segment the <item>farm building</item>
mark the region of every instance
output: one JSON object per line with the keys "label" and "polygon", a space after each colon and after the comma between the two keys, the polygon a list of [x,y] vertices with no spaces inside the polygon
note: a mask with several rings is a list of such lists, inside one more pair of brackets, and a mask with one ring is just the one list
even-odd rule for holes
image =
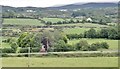
{"label": "farm building", "polygon": [[87,22],[91,22],[94,21],[90,18],[87,18],[86,20]]}

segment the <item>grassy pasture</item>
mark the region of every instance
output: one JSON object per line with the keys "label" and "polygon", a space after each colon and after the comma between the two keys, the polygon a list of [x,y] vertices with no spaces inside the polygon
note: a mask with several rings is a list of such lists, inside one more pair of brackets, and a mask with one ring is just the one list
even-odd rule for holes
{"label": "grassy pasture", "polygon": [[[84,33],[84,32],[89,30],[91,28],[66,28],[62,30],[67,34],[77,34]],[[95,28],[95,30],[100,30],[100,28]]]}
{"label": "grassy pasture", "polygon": [[[28,65],[31,67],[117,67],[118,65],[118,58],[116,57],[91,57],[77,58],[32,58],[18,57],[5,57],[3,58],[2,59],[2,66],[5,67],[28,67]],[[11,62],[12,60],[12,64]]]}
{"label": "grassy pasture", "polygon": [[91,44],[97,42],[107,42],[108,43],[110,47],[109,46],[109,50],[117,50],[118,48],[118,40],[114,40],[104,39],[90,39],[82,38],[84,39],[79,39],[69,40],[69,42],[68,43],[72,45],[72,44],[76,44],[77,43],[81,40],[87,40],[89,44]]}
{"label": "grassy pasture", "polygon": [[59,21],[64,21],[64,19],[60,18],[43,18],[44,21],[49,21],[55,23]]}
{"label": "grassy pasture", "polygon": [[39,21],[35,19],[17,19],[13,18],[9,19],[5,18],[7,19],[4,19],[3,24],[7,24],[16,25],[45,25]]}
{"label": "grassy pasture", "polygon": [[75,23],[71,24],[56,24],[59,26],[77,26],[90,27],[98,27],[96,28],[103,27],[109,27],[107,25],[103,25],[90,23]]}

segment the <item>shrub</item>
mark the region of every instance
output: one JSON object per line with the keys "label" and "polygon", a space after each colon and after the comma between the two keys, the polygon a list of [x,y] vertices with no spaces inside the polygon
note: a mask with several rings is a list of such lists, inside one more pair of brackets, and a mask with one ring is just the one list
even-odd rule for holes
{"label": "shrub", "polygon": [[7,54],[2,54],[2,57],[9,57],[9,55]]}
{"label": "shrub", "polygon": [[101,43],[98,42],[96,43],[91,44],[90,49],[90,51],[96,51],[101,48],[106,49],[110,48],[109,47],[109,45],[105,42],[103,42]]}
{"label": "shrub", "polygon": [[32,47],[31,52],[40,52],[40,48],[33,48]]}
{"label": "shrub", "polygon": [[15,53],[15,51],[11,48],[4,48],[3,50],[2,48],[2,53]]}
{"label": "shrub", "polygon": [[28,53],[29,52],[28,48],[21,48],[19,52],[20,53]]}
{"label": "shrub", "polygon": [[87,31],[83,34],[86,34],[84,36],[87,38],[96,38],[96,30],[93,28],[91,28],[91,29]]}
{"label": "shrub", "polygon": [[92,44],[89,49],[91,51],[97,51],[98,48],[97,47],[95,44]]}
{"label": "shrub", "polygon": [[101,43],[97,42],[96,43],[92,43],[91,46],[92,47],[96,47],[97,49],[101,48]]}
{"label": "shrub", "polygon": [[85,40],[81,40],[80,42],[76,44],[76,50],[80,50],[85,51],[89,50],[89,45],[87,41]]}
{"label": "shrub", "polygon": [[17,43],[13,43],[12,42],[11,47],[14,51],[15,53],[18,47]]}
{"label": "shrub", "polygon": [[55,43],[53,48],[54,49],[50,48],[56,52],[57,52],[64,51],[62,52],[74,50],[74,48],[72,46],[65,43],[64,40],[59,40],[59,41]]}
{"label": "shrub", "polygon": [[108,42],[102,42],[101,44],[101,48],[108,49],[109,47],[110,46],[106,43]]}
{"label": "shrub", "polygon": [[66,51],[74,51],[75,49],[75,47],[71,45],[67,44],[66,45],[67,48]]}

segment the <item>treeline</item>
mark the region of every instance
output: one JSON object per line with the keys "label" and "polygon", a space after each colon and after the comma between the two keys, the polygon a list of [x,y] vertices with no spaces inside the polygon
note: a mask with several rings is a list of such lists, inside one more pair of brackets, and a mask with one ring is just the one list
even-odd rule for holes
{"label": "treeline", "polygon": [[99,42],[91,44],[92,45],[88,44],[89,43],[85,40],[82,40],[79,42],[73,45],[69,45],[68,43],[68,39],[66,35],[65,36],[64,32],[57,30],[51,31],[53,32],[49,31],[46,30],[41,33],[30,33],[26,32],[21,34],[17,40],[10,38],[4,40],[1,42],[8,43],[9,43],[11,47],[12,48],[6,48],[2,49],[2,52],[5,53],[28,53],[29,49],[30,49],[31,54],[33,52],[41,52],[42,47],[44,46],[45,50],[45,51],[50,52],[59,52],[74,51],[80,50],[83,51],[96,51],[101,48],[104,49],[108,49],[109,47],[109,45],[105,42],[99,43]]}
{"label": "treeline", "polygon": [[[77,43],[74,45],[70,45],[66,43],[62,40],[59,40],[53,44],[47,51],[50,52],[60,52],[75,51],[96,51],[100,49],[109,49],[109,45],[105,42],[100,42],[102,43],[98,42],[90,44],[87,44],[89,43],[85,40],[82,40]],[[11,48],[7,48],[1,49],[2,51],[2,53],[17,53],[18,48],[19,46],[20,48],[18,52],[21,53],[28,53],[30,51],[31,53],[40,52],[41,46],[42,45],[37,45],[37,43],[33,43],[35,44],[35,47],[28,45],[29,44],[32,42],[28,42],[28,43],[25,44],[27,45],[23,44],[26,45],[23,47],[21,47],[16,43],[11,43]],[[30,50],[28,47],[24,47],[27,46],[31,47],[30,48]]]}
{"label": "treeline", "polygon": [[67,34],[67,38],[69,39],[73,39],[86,38],[100,38],[113,39],[117,39],[115,40],[120,39],[119,33],[117,28],[110,28],[102,29],[99,31],[97,31],[93,28],[90,29],[90,30],[83,32],[85,33],[77,34]]}
{"label": "treeline", "polygon": [[56,23],[49,21],[45,21],[41,19],[37,19],[39,20],[43,23],[47,24],[45,25],[50,25],[63,24],[67,24],[80,23],[92,23],[104,25],[107,25],[107,23],[112,23],[110,22],[106,22],[102,19],[98,21],[94,20],[92,21],[88,21],[84,19],[81,20],[79,19],[74,20],[74,19],[67,20],[55,22]]}

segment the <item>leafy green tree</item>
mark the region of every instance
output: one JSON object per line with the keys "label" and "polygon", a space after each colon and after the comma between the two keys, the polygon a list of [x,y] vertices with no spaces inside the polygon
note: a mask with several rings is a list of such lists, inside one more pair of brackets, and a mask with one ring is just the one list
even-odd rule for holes
{"label": "leafy green tree", "polygon": [[85,37],[88,38],[96,38],[96,30],[92,28],[91,29],[85,32]]}
{"label": "leafy green tree", "polygon": [[87,41],[85,40],[81,40],[80,42],[76,44],[76,50],[80,50],[85,51],[89,50],[89,45]]}
{"label": "leafy green tree", "polygon": [[108,29],[101,29],[100,32],[100,37],[103,38],[108,38]]}
{"label": "leafy green tree", "polygon": [[108,38],[111,39],[117,39],[118,37],[118,33],[116,29],[112,28],[110,30],[109,28]]}
{"label": "leafy green tree", "polygon": [[74,20],[72,19],[70,19],[69,23],[74,23]]}
{"label": "leafy green tree", "polygon": [[67,49],[66,43],[62,40],[59,40],[58,42],[54,44],[54,51],[58,51],[56,52],[62,51],[66,51]]}
{"label": "leafy green tree", "polygon": [[29,33],[28,33],[24,32],[26,33],[21,34],[19,38],[18,39],[17,43],[19,47],[31,47],[32,46],[32,42],[31,42],[33,38],[33,35]]}
{"label": "leafy green tree", "polygon": [[53,23],[49,21],[48,21],[44,24],[48,25],[52,25]]}

